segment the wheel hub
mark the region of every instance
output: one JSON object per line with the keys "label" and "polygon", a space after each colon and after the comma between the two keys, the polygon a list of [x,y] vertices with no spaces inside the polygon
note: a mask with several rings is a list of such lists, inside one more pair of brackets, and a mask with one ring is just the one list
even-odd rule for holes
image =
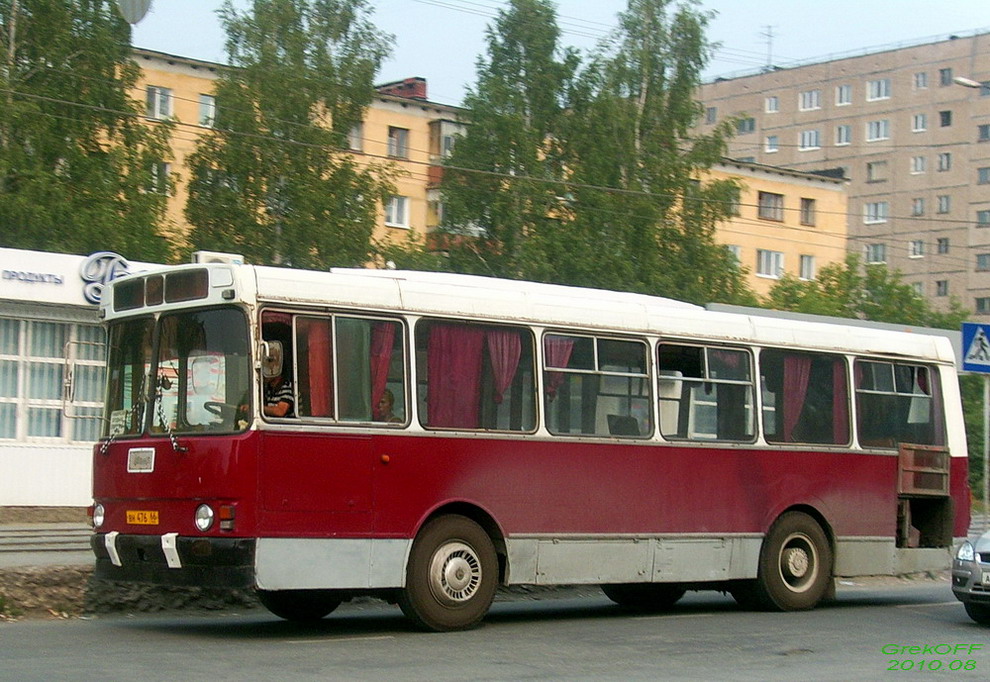
{"label": "wheel hub", "polygon": [[784,551],[783,560],[783,565],[785,572],[793,578],[802,578],[807,574],[810,562],[806,551],[799,548],[789,548]]}

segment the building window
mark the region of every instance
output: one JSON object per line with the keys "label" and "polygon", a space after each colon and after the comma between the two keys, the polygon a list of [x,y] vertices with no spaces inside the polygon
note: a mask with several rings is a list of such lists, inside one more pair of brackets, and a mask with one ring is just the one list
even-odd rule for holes
{"label": "building window", "polygon": [[765,151],[769,153],[777,152],[779,148],[778,136],[774,135],[766,136],[765,145]]}
{"label": "building window", "polygon": [[884,99],[889,99],[891,95],[891,83],[890,79],[879,79],[870,81],[868,83],[867,101],[872,101]]}
{"label": "building window", "polygon": [[936,296],[941,297],[948,296],[949,288],[949,284],[948,280],[937,280],[935,284],[936,284]]}
{"label": "building window", "polygon": [[888,202],[882,201],[880,202],[869,202],[864,205],[864,224],[870,224],[883,223],[887,222],[888,212]]}
{"label": "building window", "polygon": [[146,113],[147,117],[155,119],[169,119],[172,115],[172,93],[171,89],[161,87],[148,85],[146,91]]}
{"label": "building window", "polygon": [[866,163],[867,182],[879,182],[887,180],[887,161],[874,161]]}
{"label": "building window", "polygon": [[990,124],[979,124],[978,127],[978,141],[983,142],[990,141]]}
{"label": "building window", "polygon": [[952,68],[940,68],[939,71],[939,78],[940,86],[949,86],[953,85],[953,72]]}
{"label": "building window", "polygon": [[924,294],[923,291],[923,282],[914,282],[910,285],[914,294],[922,298]]}
{"label": "building window", "polygon": [[408,158],[408,150],[409,152],[408,142],[409,130],[404,128],[394,127],[390,126],[388,129],[388,156],[395,158]]}
{"label": "building window", "polygon": [[736,264],[741,263],[741,247],[738,245],[726,245],[725,247],[728,252],[732,255]]}
{"label": "building window", "polygon": [[784,255],[782,252],[759,249],[757,251],[757,270],[756,274],[763,277],[778,278],[783,274],[783,269]]}
{"label": "building window", "polygon": [[867,141],[876,141],[889,139],[889,120],[884,119],[882,120],[870,121],[867,125]]}
{"label": "building window", "polygon": [[950,127],[952,124],[952,110],[944,110],[939,112],[940,127]]}
{"label": "building window", "polygon": [[[100,434],[105,368],[103,361],[105,350],[103,330],[97,326],[0,318],[0,439],[27,440],[39,439],[83,442],[96,440]],[[62,395],[64,375],[67,360],[74,364],[74,412],[83,419],[65,417],[63,413]]]}
{"label": "building window", "polygon": [[949,238],[937,238],[937,254],[948,254],[949,252],[950,242]]}
{"label": "building window", "polygon": [[852,129],[851,125],[838,125],[835,130],[835,145],[847,145],[851,143],[851,135]]}
{"label": "building window", "polygon": [[352,126],[348,133],[347,140],[348,149],[352,151],[359,152],[363,151],[364,131],[362,122],[359,122]]}
{"label": "building window", "polygon": [[821,91],[816,89],[799,93],[799,109],[802,111],[821,109]]}
{"label": "building window", "polygon": [[777,113],[779,110],[779,98],[776,96],[769,96],[765,98],[765,113]]}
{"label": "building window", "polygon": [[738,120],[736,126],[737,134],[745,134],[754,132],[756,128],[755,118],[749,117]]}
{"label": "building window", "polygon": [[927,89],[928,83],[927,72],[916,72],[913,77],[913,84],[915,89]]}
{"label": "building window", "polygon": [[978,210],[976,213],[976,217],[977,227],[982,228],[990,227],[990,210]]}
{"label": "building window", "polygon": [[886,262],[886,251],[885,244],[881,243],[867,244],[865,250],[865,259],[867,263],[876,264]]}
{"label": "building window", "polygon": [[149,183],[147,189],[148,193],[168,194],[170,185],[170,164],[166,162],[156,162],[151,165]]}
{"label": "building window", "polygon": [[386,208],[385,223],[387,226],[394,227],[409,228],[409,201],[408,197],[398,195],[394,195],[387,201]]}
{"label": "building window", "polygon": [[808,281],[815,279],[816,272],[815,263],[815,257],[812,255],[801,255],[800,258],[799,275],[800,279]]}
{"label": "building window", "polygon": [[820,148],[820,138],[818,130],[808,130],[800,132],[799,145],[799,150],[812,150]]}
{"label": "building window", "polygon": [[909,258],[920,258],[924,256],[924,240],[912,240],[909,245]]}
{"label": "building window", "polygon": [[990,297],[976,297],[975,300],[975,312],[978,314],[986,314],[990,313]]}
{"label": "building window", "polygon": [[984,253],[982,254],[977,254],[976,259],[976,271],[983,272],[990,271],[990,253]]}
{"label": "building window", "polygon": [[927,157],[923,156],[915,156],[911,158],[910,167],[910,172],[913,174],[918,174],[925,173],[927,169]]}
{"label": "building window", "polygon": [[717,107],[707,107],[705,111],[705,124],[714,124],[717,119]]}
{"label": "building window", "polygon": [[938,154],[937,159],[937,171],[942,172],[951,170],[952,164],[952,157],[951,152],[943,152]]}
{"label": "building window", "polygon": [[208,128],[214,128],[216,120],[216,101],[214,95],[203,94],[199,94],[199,117],[198,122],[200,126]]}
{"label": "building window", "polygon": [[937,195],[937,213],[942,214],[949,213],[951,209],[951,195]]}
{"label": "building window", "polygon": [[836,86],[836,105],[842,106],[843,105],[848,105],[852,103],[852,86],[847,84],[845,85]]}
{"label": "building window", "polygon": [[978,184],[990,184],[990,167],[981,167],[977,169],[978,171],[978,178],[977,180]]}
{"label": "building window", "polygon": [[927,114],[922,113],[920,114],[915,114],[912,118],[912,132],[921,132],[927,130]]}
{"label": "building window", "polygon": [[923,216],[925,211],[925,199],[920,197],[912,199],[912,204],[911,215],[916,217],[919,216]]}
{"label": "building window", "polygon": [[774,193],[760,191],[758,194],[758,217],[766,220],[783,221],[783,195]]}
{"label": "building window", "polygon": [[814,226],[816,223],[816,202],[814,199],[801,197],[800,202],[800,224],[808,226]]}

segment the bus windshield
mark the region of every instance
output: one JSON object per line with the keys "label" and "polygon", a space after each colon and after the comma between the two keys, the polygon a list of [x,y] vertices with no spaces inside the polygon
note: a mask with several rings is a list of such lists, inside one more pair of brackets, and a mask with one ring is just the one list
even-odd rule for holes
{"label": "bus windshield", "polygon": [[250,366],[248,333],[245,315],[234,307],[163,314],[156,322],[151,318],[132,319],[114,324],[110,329],[109,382],[107,401],[107,435],[115,436],[140,434],[148,430],[153,433],[228,432],[245,428],[247,424],[246,406],[249,402]]}

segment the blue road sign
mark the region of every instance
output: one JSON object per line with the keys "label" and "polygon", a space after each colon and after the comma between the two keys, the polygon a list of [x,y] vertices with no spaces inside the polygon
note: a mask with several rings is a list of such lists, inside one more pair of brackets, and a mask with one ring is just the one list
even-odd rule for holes
{"label": "blue road sign", "polygon": [[981,373],[990,373],[990,324],[968,323],[963,323],[961,332],[962,342],[963,371]]}

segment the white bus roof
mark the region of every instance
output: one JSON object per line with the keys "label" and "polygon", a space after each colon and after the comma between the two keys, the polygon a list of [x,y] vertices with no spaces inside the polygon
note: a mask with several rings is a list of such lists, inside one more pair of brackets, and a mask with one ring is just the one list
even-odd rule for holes
{"label": "white bus roof", "polygon": [[448,273],[359,269],[335,269],[325,272],[258,266],[228,266],[240,270],[253,270],[258,301],[331,305],[495,321],[528,323],[548,327],[572,327],[628,333],[648,333],[667,337],[743,343],[922,358],[949,363],[956,361],[953,345],[947,338],[924,334],[715,311],[673,299],[631,293]]}

